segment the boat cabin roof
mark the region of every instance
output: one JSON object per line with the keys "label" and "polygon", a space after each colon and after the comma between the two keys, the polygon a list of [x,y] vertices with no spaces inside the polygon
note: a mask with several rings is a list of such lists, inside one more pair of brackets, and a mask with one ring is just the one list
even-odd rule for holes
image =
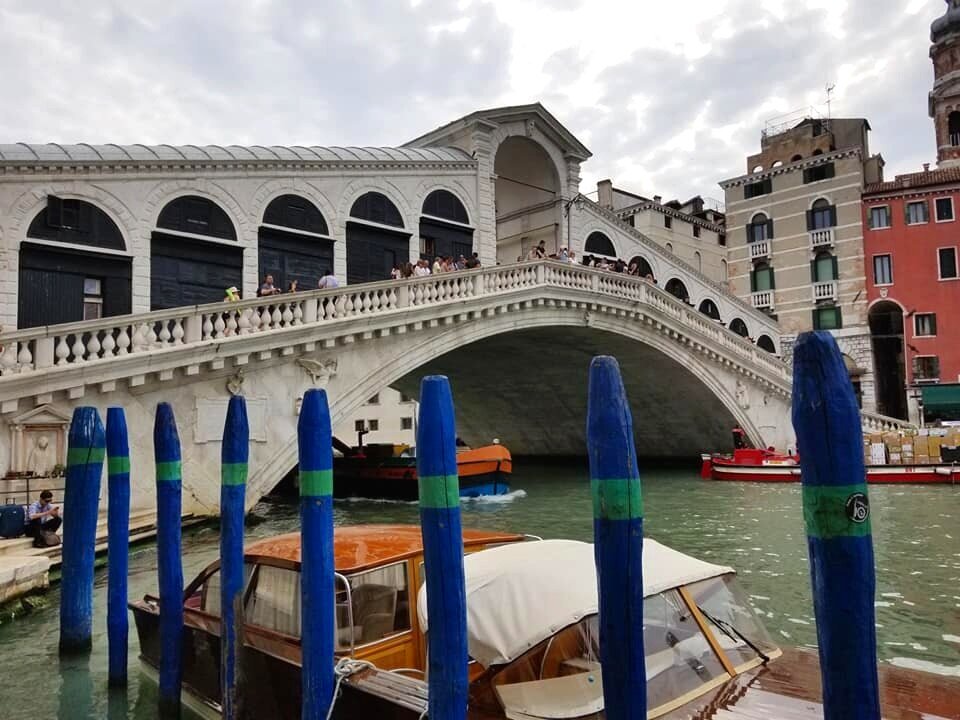
{"label": "boat cabin roof", "polygon": [[[418,525],[361,525],[357,526],[339,526],[334,529],[335,570],[341,573],[353,573],[414,557],[423,553],[421,530]],[[254,542],[246,547],[245,556],[247,560],[274,559],[299,564],[301,556],[301,537],[298,531]],[[464,548],[496,544],[517,542],[523,539],[522,535],[505,532],[463,529]]]}

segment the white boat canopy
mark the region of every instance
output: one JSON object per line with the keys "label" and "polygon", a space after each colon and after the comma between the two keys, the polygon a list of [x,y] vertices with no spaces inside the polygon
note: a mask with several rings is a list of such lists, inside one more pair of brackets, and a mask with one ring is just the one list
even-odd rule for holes
{"label": "white boat canopy", "polygon": [[[466,555],[464,560],[466,585],[468,646],[470,656],[486,667],[511,662],[531,648],[564,628],[598,612],[598,597],[593,544],[569,540],[543,540],[505,545]],[[653,540],[645,539],[643,554],[644,596],[649,597],[667,590],[716,576],[735,573],[732,568],[709,564],[671,549]],[[420,588],[417,602],[421,628],[428,631],[426,585]]]}

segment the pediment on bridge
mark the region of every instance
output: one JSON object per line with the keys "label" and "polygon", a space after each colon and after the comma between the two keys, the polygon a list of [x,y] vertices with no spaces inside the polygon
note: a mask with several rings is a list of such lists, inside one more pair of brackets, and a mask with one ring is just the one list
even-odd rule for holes
{"label": "pediment on bridge", "polygon": [[541,104],[537,103],[503,107],[477,111],[449,123],[406,143],[403,147],[421,147],[454,144],[454,138],[461,136],[466,129],[486,124],[491,130],[503,124],[519,122],[525,123],[529,135],[534,126],[550,139],[563,153],[582,162],[593,155],[587,148]]}

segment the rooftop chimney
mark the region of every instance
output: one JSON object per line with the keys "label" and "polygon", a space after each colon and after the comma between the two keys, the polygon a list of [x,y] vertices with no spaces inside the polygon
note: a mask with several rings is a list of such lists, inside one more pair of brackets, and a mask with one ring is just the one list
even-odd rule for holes
{"label": "rooftop chimney", "polygon": [[612,181],[609,179],[604,180],[597,182],[598,198],[598,203],[601,207],[612,210],[614,209],[614,197]]}
{"label": "rooftop chimney", "polygon": [[925,163],[924,162],[923,167],[924,172],[929,172],[930,165],[929,163]]}
{"label": "rooftop chimney", "polygon": [[653,197],[653,201],[658,204],[661,204],[662,200],[662,196],[658,195],[654,195]]}

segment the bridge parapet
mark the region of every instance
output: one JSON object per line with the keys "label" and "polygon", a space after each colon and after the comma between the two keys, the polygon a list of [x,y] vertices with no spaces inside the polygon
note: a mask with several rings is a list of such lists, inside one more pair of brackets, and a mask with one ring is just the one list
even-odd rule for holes
{"label": "bridge parapet", "polygon": [[[702,350],[720,350],[735,357],[746,370],[757,371],[784,390],[789,387],[789,369],[780,360],[656,286],[638,278],[565,263],[544,260],[417,278],[347,286],[341,288],[187,307],[18,331],[4,335],[0,366],[0,412],[13,412],[29,376],[48,380],[70,372],[88,384],[113,382],[125,377],[133,387],[144,383],[144,373],[156,372],[161,380],[172,379],[173,369],[182,367],[188,377],[200,373],[198,358],[184,349],[218,345],[219,359],[212,360],[213,369],[222,368],[224,356],[244,356],[246,339],[310,326],[322,331],[316,336],[330,347],[335,343],[340,320],[383,319],[392,330],[380,326],[376,332],[399,334],[437,320],[438,314],[455,315],[475,309],[477,299],[509,300],[513,294],[544,290],[543,301],[554,302],[548,295],[560,291],[584,299],[627,301],[630,306],[651,308],[644,320],[655,323],[654,315],[672,319],[671,336],[689,342]],[[295,349],[276,338],[280,354],[292,354]],[[629,314],[622,306],[617,312]]]}

